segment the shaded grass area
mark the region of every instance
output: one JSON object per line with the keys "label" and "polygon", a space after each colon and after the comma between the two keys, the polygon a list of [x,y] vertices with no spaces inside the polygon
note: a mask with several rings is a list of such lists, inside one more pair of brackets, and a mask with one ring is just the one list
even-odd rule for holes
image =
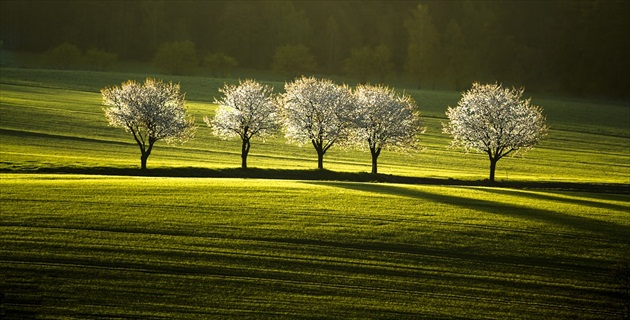
{"label": "shaded grass area", "polygon": [[[511,203],[496,203],[500,201],[461,197],[454,194],[441,194],[425,192],[414,189],[391,185],[352,184],[332,182],[328,182],[327,185],[373,192],[379,194],[383,193],[425,200],[430,202],[441,203],[465,209],[472,208],[485,211],[490,214],[503,215],[510,215],[527,220],[539,220],[546,223],[572,227],[599,234],[607,234],[622,241],[630,239],[630,228],[597,219],[575,215],[569,215],[539,208],[531,208],[527,206],[515,205]],[[511,190],[502,188],[485,188],[484,191],[502,198],[508,195],[518,195],[538,199],[542,198],[525,193],[517,193]],[[602,207],[614,210],[627,210],[629,206],[603,203]],[[567,203],[573,203],[591,206],[592,202],[575,200],[553,200]],[[548,195],[548,199],[554,197]]]}
{"label": "shaded grass area", "polygon": [[[195,167],[153,168],[145,170],[128,167],[44,167],[28,169],[20,168],[14,170],[0,167],[0,173],[33,173],[68,174],[119,176],[161,177],[229,178],[266,179],[329,181],[337,181],[387,183],[429,185],[460,186],[482,186],[508,188],[577,191],[604,193],[630,194],[630,185],[621,183],[594,183],[570,182],[520,181],[506,181],[492,182],[488,180],[472,180],[416,177],[387,174],[373,174],[366,172],[338,172],[329,170],[307,169],[227,168],[203,168]],[[539,196],[530,196],[534,201]]]}
{"label": "shaded grass area", "polygon": [[629,195],[549,190],[519,190],[496,187],[389,184],[333,181],[303,181],[254,179],[122,177],[62,174],[0,174],[0,267],[3,271],[4,311],[6,315],[58,318],[138,317],[161,318],[290,319],[346,319],[350,318],[405,319],[506,319],[605,319],[617,317],[620,309],[616,287],[611,276],[612,266],[627,255],[630,230]]}

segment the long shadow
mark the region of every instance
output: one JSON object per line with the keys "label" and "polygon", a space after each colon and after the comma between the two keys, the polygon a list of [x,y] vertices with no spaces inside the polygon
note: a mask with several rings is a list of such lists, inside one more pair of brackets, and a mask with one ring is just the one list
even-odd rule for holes
{"label": "long shadow", "polygon": [[60,166],[58,167],[14,168],[0,168],[0,172],[11,173],[50,173],[73,174],[130,176],[169,177],[196,177],[219,178],[243,178],[266,179],[277,179],[319,181],[344,181],[367,182],[379,182],[409,184],[472,185],[487,185],[485,181],[471,181],[448,179],[425,178],[380,174],[375,175],[367,172],[339,172],[327,170],[311,169],[302,169],[236,168],[216,168],[184,167],[161,167],[142,170],[136,167],[82,167]]}
{"label": "long shadow", "polygon": [[94,143],[104,144],[125,145],[131,145],[127,142],[124,142],[105,140],[83,137],[70,136],[55,134],[35,132],[24,131],[18,130],[4,129],[0,129],[0,135],[12,136],[22,138],[34,138],[57,139],[85,142]]}
{"label": "long shadow", "polygon": [[278,179],[318,181],[382,182],[387,183],[431,185],[472,186],[484,186],[523,189],[534,189],[579,191],[599,193],[624,194],[630,194],[630,184],[579,183],[567,182],[528,182],[524,181],[492,182],[485,180],[465,180],[437,178],[427,178],[403,176],[386,174],[373,174],[366,172],[339,172],[327,170],[303,169],[221,168],[216,169],[195,167],[161,167],[142,170],[136,167],[83,167],[61,166],[59,167],[13,168],[0,168],[0,172],[9,173],[48,173],[71,174],[129,176],[168,177],[232,178]]}
{"label": "long shadow", "polygon": [[[488,188],[483,191],[495,193],[501,195],[506,195],[524,197],[536,200],[547,200],[590,207],[605,209],[609,210],[624,211],[629,213],[628,217],[630,220],[630,202],[626,205],[621,205],[581,199],[576,199],[554,196],[549,194],[531,193],[527,191],[501,188]],[[618,198],[618,197],[607,195],[601,195],[597,197],[606,200],[619,200],[611,198]],[[630,200],[629,196],[626,200],[626,201]]]}
{"label": "long shadow", "polygon": [[492,201],[425,192],[415,189],[406,188],[398,186],[381,184],[352,183],[336,182],[317,182],[317,184],[341,188],[384,194],[388,194],[407,197],[415,199],[421,199],[456,206],[462,208],[478,210],[493,214],[531,220],[536,221],[563,226],[568,226],[580,230],[595,233],[601,235],[605,235],[608,239],[612,238],[625,244],[630,243],[630,227],[608,222],[580,216],[569,215],[549,210],[532,208],[504,203],[497,203]]}

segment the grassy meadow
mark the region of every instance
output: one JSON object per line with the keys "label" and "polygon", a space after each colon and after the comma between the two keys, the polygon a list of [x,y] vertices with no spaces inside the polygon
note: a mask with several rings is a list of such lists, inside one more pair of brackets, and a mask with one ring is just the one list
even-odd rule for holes
{"label": "grassy meadow", "polygon": [[614,317],[616,310],[610,268],[626,254],[630,227],[627,217],[628,197],[623,195],[517,190],[500,188],[425,186],[319,181],[122,177],[9,174],[2,177],[2,258],[0,264],[6,275],[8,313],[24,312],[54,317],[261,318],[287,319],[314,318],[510,318],[545,319],[549,317],[592,319]]}
{"label": "grassy meadow", "polygon": [[[179,83],[200,126],[195,139],[182,145],[157,144],[148,162],[149,176],[139,174],[139,152],[132,138],[121,129],[109,127],[102,112],[100,88],[130,79],[143,80],[144,74],[36,70],[1,68],[0,81],[0,316],[23,318],[77,318],[356,319],[613,319],[622,317],[618,285],[611,272],[630,255],[630,106],[623,103],[533,96],[533,103],[543,106],[551,129],[546,139],[523,157],[501,159],[497,168],[498,186],[485,186],[489,162],[485,156],[448,148],[449,137],[440,132],[446,106],[457,104],[458,92],[410,90],[424,116],[427,132],[422,137],[424,150],[410,155],[384,151],[379,159],[379,177],[370,177],[370,152],[332,147],[324,159],[325,173],[316,172],[316,155],[311,146],[289,146],[281,136],[264,141],[253,140],[249,161],[252,171],[240,171],[240,141],[223,141],[213,137],[201,119],[217,108],[211,102],[225,79],[154,76]],[[284,83],[272,82],[277,91]],[[374,180],[408,183],[378,183]]]}
{"label": "grassy meadow", "polygon": [[[146,75],[111,73],[64,71],[47,71],[3,68],[0,80],[2,87],[0,130],[2,136],[0,170],[34,170],[42,168],[72,167],[77,168],[112,167],[139,168],[139,152],[131,136],[122,130],[108,126],[102,110],[100,88],[111,85],[118,85],[128,79],[144,80]],[[558,181],[597,183],[630,183],[630,107],[623,104],[541,98],[532,101],[544,107],[551,130],[547,138],[536,148],[521,157],[505,158],[498,162],[497,180]],[[383,151],[379,159],[379,172],[384,174],[448,179],[479,180],[487,178],[489,162],[486,155],[473,153],[465,154],[461,150],[449,149],[449,137],[441,133],[441,122],[446,121],[444,111],[448,105],[455,106],[461,93],[453,92],[406,90],[415,98],[424,118],[427,131],[422,136],[423,151],[410,154],[401,154]],[[240,164],[240,140],[223,141],[213,136],[202,120],[204,116],[212,116],[216,106],[211,103],[225,81],[238,81],[198,77],[160,77],[180,83],[187,97],[189,110],[196,117],[199,127],[196,138],[182,145],[171,146],[158,142],[148,162],[148,168],[200,168],[211,169],[238,168]],[[316,154],[311,145],[301,147],[287,144],[281,135],[266,141],[253,139],[249,162],[250,167],[265,169],[308,170],[316,168]],[[345,150],[334,146],[327,152],[324,162],[325,168],[337,172],[370,172],[370,155],[368,150]],[[270,83],[278,91],[283,90],[283,83]]]}

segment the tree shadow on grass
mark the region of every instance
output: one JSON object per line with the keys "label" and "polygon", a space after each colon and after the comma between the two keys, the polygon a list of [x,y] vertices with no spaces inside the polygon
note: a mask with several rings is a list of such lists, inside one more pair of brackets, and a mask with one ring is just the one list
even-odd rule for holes
{"label": "tree shadow on grass", "polygon": [[[603,235],[607,238],[624,243],[630,243],[630,227],[625,226],[614,223],[581,216],[570,215],[550,210],[538,209],[522,206],[464,197],[457,196],[453,194],[448,195],[433,193],[392,185],[379,184],[332,182],[318,182],[317,184],[381,194],[387,194],[431,201],[468,209],[477,210],[493,214],[542,222],[555,225],[566,226],[583,231]],[[479,190],[487,192],[493,192],[496,190]]]}
{"label": "tree shadow on grass", "polygon": [[[625,212],[630,212],[630,207],[630,202],[626,205],[622,205],[595,201],[591,201],[584,199],[568,198],[556,196],[547,193],[543,194],[539,193],[534,193],[524,190],[513,190],[501,188],[488,188],[483,191],[495,193],[499,195],[504,195],[524,197],[536,200],[546,200],[560,202],[582,206],[598,208],[608,210],[612,210]],[[630,196],[622,200],[618,195],[600,194],[596,197],[601,200],[622,201],[626,201],[630,200]],[[629,213],[628,217],[630,220],[630,213]]]}
{"label": "tree shadow on grass", "polygon": [[386,174],[373,174],[366,172],[339,172],[327,170],[307,169],[233,168],[172,167],[160,167],[143,170],[136,167],[86,167],[61,166],[57,167],[8,167],[0,168],[0,173],[45,173],[99,175],[132,176],[165,177],[227,178],[280,179],[314,181],[341,181],[364,182],[375,182],[405,184],[465,186],[484,186],[523,189],[533,189],[579,191],[602,193],[630,194],[630,184],[608,183],[547,182],[541,181],[523,181],[493,182],[486,180],[463,180],[455,179],[415,177]]}

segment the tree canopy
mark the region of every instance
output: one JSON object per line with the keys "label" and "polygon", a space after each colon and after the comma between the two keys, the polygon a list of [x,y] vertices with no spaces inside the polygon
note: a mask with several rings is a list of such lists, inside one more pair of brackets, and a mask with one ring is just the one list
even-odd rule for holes
{"label": "tree canopy", "polygon": [[584,1],[550,0],[546,1],[215,1],[64,1],[0,1],[0,36],[3,50],[28,51],[42,53],[63,43],[71,43],[83,50],[94,48],[117,54],[120,60],[136,60],[151,61],[162,44],[177,41],[192,41],[201,57],[209,53],[220,52],[236,59],[240,67],[272,70],[277,48],[302,45],[310,49],[320,73],[343,74],[345,61],[350,58],[354,49],[383,45],[391,51],[391,62],[396,73],[407,74],[422,84],[462,89],[464,85],[475,81],[525,85],[529,90],[558,92],[576,95],[595,95],[629,99],[630,75],[630,2],[622,0]]}
{"label": "tree canopy", "polygon": [[382,149],[390,149],[407,150],[416,148],[418,144],[418,134],[425,131],[415,101],[407,94],[398,95],[395,90],[384,86],[358,85],[355,90],[356,100],[356,129],[353,139],[360,144],[368,144],[372,157],[372,174],[378,174],[377,161]]}
{"label": "tree canopy", "polygon": [[116,86],[101,89],[103,100],[105,115],[110,125],[122,128],[132,134],[141,151],[141,168],[146,170],[146,162],[152,151],[155,141],[164,140],[168,143],[179,142],[184,142],[193,137],[196,129],[193,117],[189,116],[185,107],[185,101],[184,94],[180,92],[180,86],[171,82],[167,83],[157,79],[147,78],[143,84],[131,80],[123,83],[120,87]]}
{"label": "tree canopy", "polygon": [[504,88],[498,84],[492,84],[482,85],[478,83],[474,83],[472,88],[463,94],[456,107],[448,107],[446,112],[449,122],[444,124],[443,132],[453,135],[452,145],[466,149],[485,153],[489,156],[490,164],[490,173],[489,180],[494,181],[496,164],[501,158],[514,152],[523,152],[533,147],[546,135],[547,129],[541,107],[531,105],[531,99],[521,99],[524,89]]}
{"label": "tree canopy", "polygon": [[263,85],[253,80],[248,80],[244,81],[240,81],[238,85],[225,84],[219,91],[223,96],[219,99],[214,101],[219,107],[213,119],[207,117],[203,118],[207,125],[213,128],[214,134],[222,138],[227,139],[235,137],[239,137],[242,141],[242,168],[247,168],[247,158],[251,145],[251,139],[255,136],[265,136],[273,134],[279,127],[278,123],[275,100],[273,93],[273,89],[267,85]]}
{"label": "tree canopy", "polygon": [[285,130],[285,135],[289,140],[299,144],[312,143],[318,155],[318,169],[323,169],[323,158],[328,149],[337,143],[344,141],[348,136],[350,128],[356,116],[355,111],[355,100],[350,88],[345,85],[338,85],[327,79],[320,79],[313,77],[303,77],[285,85],[285,93],[281,95],[279,99]]}

